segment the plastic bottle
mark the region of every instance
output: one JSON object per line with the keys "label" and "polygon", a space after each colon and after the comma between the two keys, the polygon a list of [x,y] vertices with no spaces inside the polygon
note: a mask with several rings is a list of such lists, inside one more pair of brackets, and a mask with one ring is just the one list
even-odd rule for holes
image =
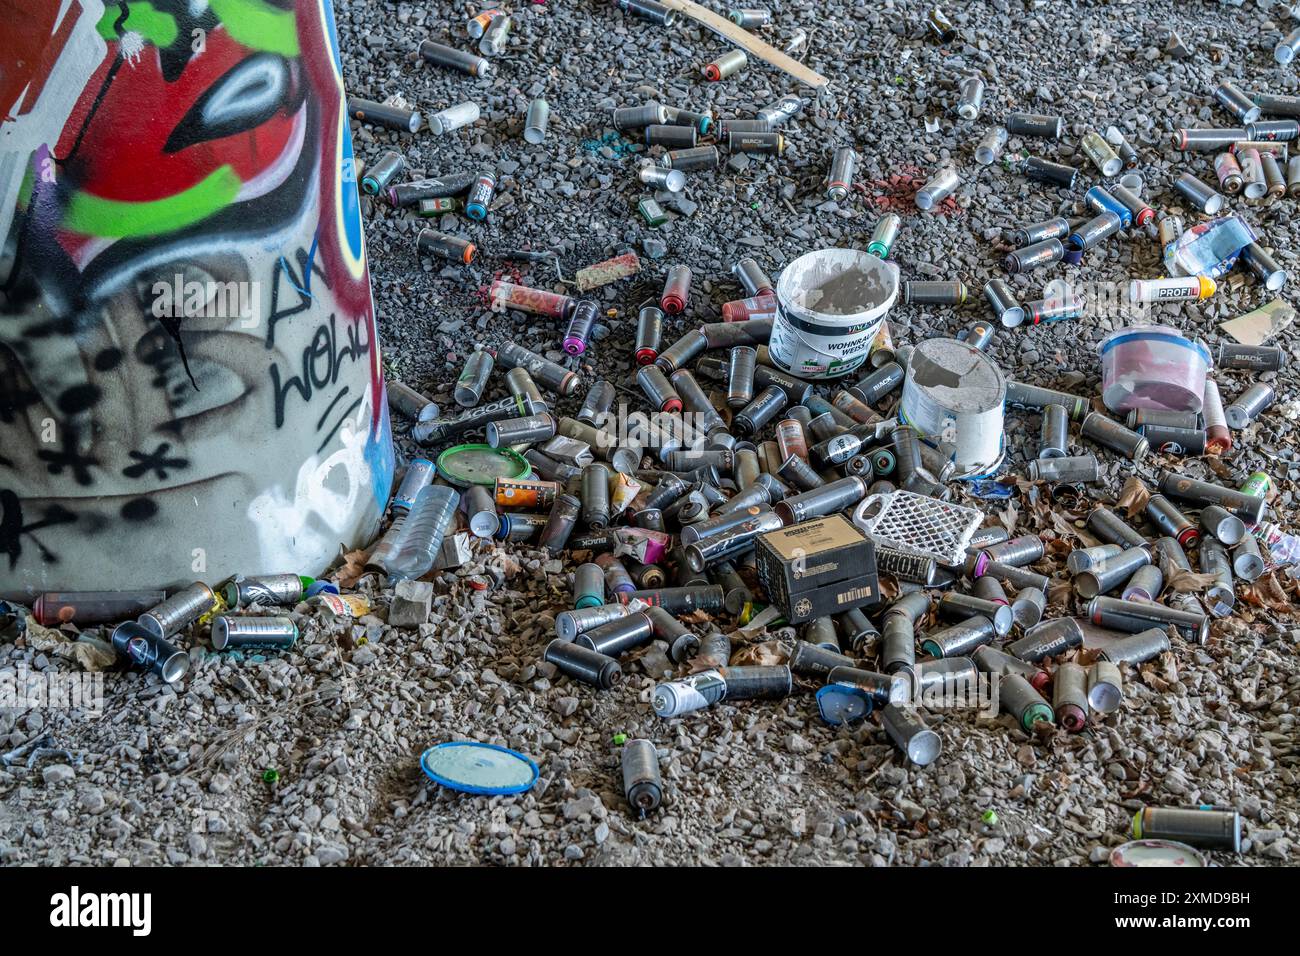
{"label": "plastic bottle", "polygon": [[449,487],[441,485],[427,485],[419,491],[409,512],[395,517],[392,525],[371,554],[367,566],[383,570],[391,581],[420,578],[431,570],[441,548],[444,536],[452,521],[459,501],[459,495]]}

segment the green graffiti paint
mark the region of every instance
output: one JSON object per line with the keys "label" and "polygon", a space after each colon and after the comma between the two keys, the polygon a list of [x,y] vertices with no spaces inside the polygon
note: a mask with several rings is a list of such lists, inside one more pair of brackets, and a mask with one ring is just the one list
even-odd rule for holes
{"label": "green graffiti paint", "polygon": [[109,199],[81,191],[71,197],[63,225],[72,232],[108,238],[129,238],[162,234],[190,226],[212,215],[233,202],[242,184],[232,167],[222,166],[195,185],[167,198],[145,202],[134,202]]}
{"label": "green graffiti paint", "polygon": [[[127,4],[128,14],[122,29],[137,33],[157,47],[167,47],[176,41],[179,32],[176,20],[171,14],[155,9],[152,3],[142,0]],[[98,34],[107,41],[118,40],[116,24],[121,15],[120,7],[109,4],[96,27]]]}
{"label": "green graffiti paint", "polygon": [[300,53],[294,12],[275,8],[261,0],[210,0],[209,6],[227,29],[233,39],[252,49],[279,54],[288,57],[296,57]]}

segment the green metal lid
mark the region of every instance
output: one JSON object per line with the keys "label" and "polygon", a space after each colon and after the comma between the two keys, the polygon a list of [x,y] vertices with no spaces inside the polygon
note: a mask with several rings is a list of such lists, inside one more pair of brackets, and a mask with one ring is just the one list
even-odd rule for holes
{"label": "green metal lid", "polygon": [[437,460],[437,471],[449,482],[459,488],[466,488],[471,485],[494,486],[497,479],[523,479],[531,475],[531,466],[520,454],[508,448],[494,448],[485,444],[461,444],[448,449],[440,454]]}

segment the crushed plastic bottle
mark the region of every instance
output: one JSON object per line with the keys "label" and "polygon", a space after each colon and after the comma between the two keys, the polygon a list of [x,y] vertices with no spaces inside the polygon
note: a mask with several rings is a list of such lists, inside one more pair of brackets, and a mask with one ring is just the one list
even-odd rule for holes
{"label": "crushed plastic bottle", "polygon": [[383,570],[391,581],[418,579],[431,570],[441,548],[444,536],[450,525],[460,498],[452,488],[441,485],[427,485],[418,492],[410,509],[405,515],[395,515],[392,526],[372,552],[366,566]]}

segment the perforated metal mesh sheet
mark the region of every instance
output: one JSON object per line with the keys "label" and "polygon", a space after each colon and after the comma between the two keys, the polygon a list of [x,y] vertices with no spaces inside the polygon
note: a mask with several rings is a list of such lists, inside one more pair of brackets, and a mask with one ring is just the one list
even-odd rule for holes
{"label": "perforated metal mesh sheet", "polygon": [[908,553],[932,558],[946,565],[960,565],[964,560],[967,547],[983,516],[978,510],[905,491],[896,491],[891,493],[870,496],[861,503],[854,514],[854,524],[868,534],[878,544]]}

